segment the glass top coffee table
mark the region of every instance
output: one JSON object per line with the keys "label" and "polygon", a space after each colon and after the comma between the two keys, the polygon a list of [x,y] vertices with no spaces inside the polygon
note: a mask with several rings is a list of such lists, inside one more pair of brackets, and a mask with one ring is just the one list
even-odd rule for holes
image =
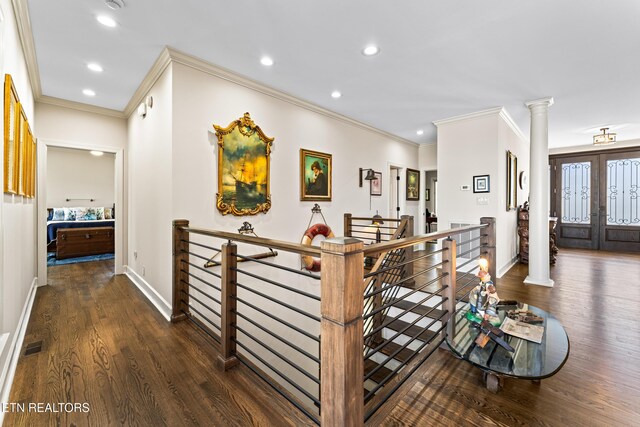
{"label": "glass top coffee table", "polygon": [[551,376],[558,372],[567,360],[570,348],[569,339],[562,325],[555,317],[541,309],[528,305],[518,305],[498,305],[498,314],[502,322],[509,310],[523,308],[542,318],[542,322],[536,324],[544,327],[544,333],[540,344],[506,334],[501,337],[515,350],[511,352],[491,339],[483,348],[476,344],[476,338],[482,332],[470,322],[465,316],[468,309],[464,308],[458,311],[450,325],[447,343],[455,354],[483,370],[487,388],[494,392],[500,391],[503,376],[537,381]]}

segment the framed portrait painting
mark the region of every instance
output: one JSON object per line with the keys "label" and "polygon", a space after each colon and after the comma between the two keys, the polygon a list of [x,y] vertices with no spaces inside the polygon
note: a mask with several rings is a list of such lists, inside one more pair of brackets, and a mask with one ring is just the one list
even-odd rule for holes
{"label": "framed portrait painting", "polygon": [[373,196],[381,196],[382,194],[382,173],[380,172],[374,172],[374,174],[375,178],[370,181],[370,195]]}
{"label": "framed portrait painting", "polygon": [[311,150],[301,149],[300,152],[300,201],[331,201],[332,195],[332,155]]}
{"label": "framed portrait painting", "polygon": [[225,128],[214,125],[218,141],[218,192],[216,196],[216,207],[224,215],[231,213],[236,216],[255,215],[261,212],[265,213],[271,208],[270,179],[270,156],[272,143],[274,138],[267,137],[251,118],[248,112],[244,116],[234,121]]}
{"label": "framed portrait painting", "polygon": [[406,175],[406,200],[410,201],[413,200],[419,200],[420,188],[420,173],[418,170],[407,168]]}

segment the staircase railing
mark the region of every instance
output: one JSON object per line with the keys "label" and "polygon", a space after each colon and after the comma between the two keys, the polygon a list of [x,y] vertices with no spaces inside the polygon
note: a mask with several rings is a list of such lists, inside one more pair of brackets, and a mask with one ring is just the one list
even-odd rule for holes
{"label": "staircase railing", "polygon": [[[362,241],[351,237],[336,238],[323,241],[320,248],[245,235],[190,227],[187,220],[174,220],[174,288],[172,322],[188,319],[210,336],[220,351],[219,364],[221,369],[231,369],[239,363],[250,369],[318,425],[360,425],[385,412],[380,410],[384,405],[444,340],[450,316],[456,308],[456,242],[452,236],[480,229],[479,250],[472,254],[492,257],[491,242],[494,226],[490,219],[482,219],[482,224],[418,236],[402,237],[365,246]],[[297,264],[300,255],[320,257],[322,268],[320,275],[288,267]],[[441,249],[413,256],[415,246],[436,239],[443,239]],[[278,250],[278,256],[267,260],[256,254],[256,247]],[[365,274],[365,256],[377,260]]]}

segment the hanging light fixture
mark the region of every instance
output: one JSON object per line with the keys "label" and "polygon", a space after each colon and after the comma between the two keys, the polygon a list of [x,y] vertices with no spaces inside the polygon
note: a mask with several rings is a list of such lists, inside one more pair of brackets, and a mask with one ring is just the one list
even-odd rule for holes
{"label": "hanging light fixture", "polygon": [[593,145],[599,146],[600,145],[607,145],[612,144],[616,142],[616,133],[609,133],[607,132],[609,128],[601,128],[602,134],[598,134],[593,136]]}

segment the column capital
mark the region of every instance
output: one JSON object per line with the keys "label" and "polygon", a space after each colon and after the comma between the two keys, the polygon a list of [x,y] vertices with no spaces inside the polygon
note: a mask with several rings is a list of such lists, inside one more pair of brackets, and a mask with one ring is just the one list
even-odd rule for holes
{"label": "column capital", "polygon": [[525,105],[530,109],[531,109],[537,106],[546,106],[547,108],[553,105],[554,101],[553,97],[545,97],[547,98],[542,98],[525,102]]}

